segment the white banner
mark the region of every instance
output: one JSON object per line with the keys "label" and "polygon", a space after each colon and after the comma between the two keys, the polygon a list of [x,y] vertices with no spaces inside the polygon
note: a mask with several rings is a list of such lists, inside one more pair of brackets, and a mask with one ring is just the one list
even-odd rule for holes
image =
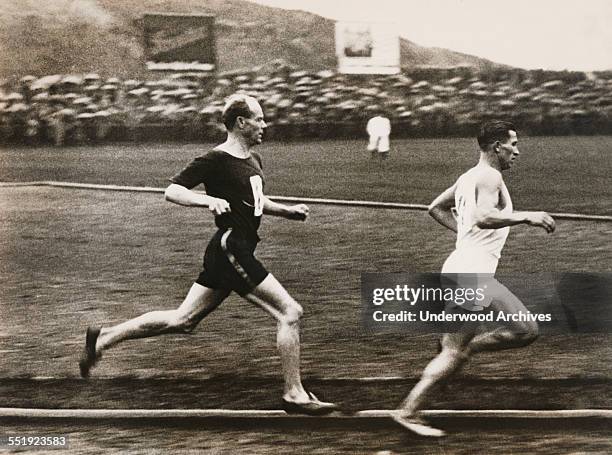
{"label": "white banner", "polygon": [[396,25],[387,23],[353,22],[337,22],[335,30],[336,50],[338,61],[338,69],[339,73],[356,74],[396,74],[400,72],[400,54],[399,37]]}

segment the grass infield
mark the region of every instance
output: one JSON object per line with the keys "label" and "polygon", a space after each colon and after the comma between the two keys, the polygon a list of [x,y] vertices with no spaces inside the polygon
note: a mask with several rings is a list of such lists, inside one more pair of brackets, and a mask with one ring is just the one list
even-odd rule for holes
{"label": "grass infield", "polygon": [[[290,196],[427,204],[478,160],[475,139],[407,139],[393,141],[390,160],[383,162],[370,159],[363,140],[295,143],[265,142],[257,150],[263,157],[267,194]],[[612,169],[609,152],[612,148],[612,136],[579,136],[575,137],[520,137],[521,155],[515,167],[504,175],[517,209],[539,209],[547,211],[612,215],[612,187],[608,184]],[[22,182],[46,180],[133,186],[166,187],[169,178],[196,156],[209,149],[213,144],[113,144],[94,147],[76,147],[0,148],[0,181]]]}

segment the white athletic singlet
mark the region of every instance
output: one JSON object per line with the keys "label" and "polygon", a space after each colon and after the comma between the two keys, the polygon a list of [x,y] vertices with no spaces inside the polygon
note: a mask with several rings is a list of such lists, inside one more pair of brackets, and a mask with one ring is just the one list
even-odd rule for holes
{"label": "white athletic singlet", "polygon": [[[455,205],[457,213],[457,231],[456,249],[449,257],[443,266],[443,273],[485,273],[490,274],[495,273],[500,255],[509,233],[510,228],[506,227],[498,229],[481,229],[475,224],[476,201],[476,175],[480,171],[474,168],[464,174],[458,179],[455,194]],[[502,190],[502,197],[506,202],[506,206],[502,209],[502,213],[512,212],[513,208],[509,193],[504,183]]]}

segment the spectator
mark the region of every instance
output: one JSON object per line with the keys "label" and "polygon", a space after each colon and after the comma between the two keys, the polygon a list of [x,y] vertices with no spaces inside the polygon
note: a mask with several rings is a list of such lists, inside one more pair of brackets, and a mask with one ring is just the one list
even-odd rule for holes
{"label": "spectator", "polygon": [[369,119],[366,129],[369,137],[369,141],[366,149],[371,153],[371,157],[374,158],[377,156],[384,160],[388,158],[390,146],[390,141],[389,139],[391,131],[391,124],[388,118],[382,115],[382,111],[379,114]]}

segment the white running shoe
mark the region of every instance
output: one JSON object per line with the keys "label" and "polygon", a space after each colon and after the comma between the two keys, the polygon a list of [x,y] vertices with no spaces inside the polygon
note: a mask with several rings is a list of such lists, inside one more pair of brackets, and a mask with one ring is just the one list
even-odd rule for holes
{"label": "white running shoe", "polygon": [[391,416],[394,421],[411,432],[423,437],[441,437],[445,435],[445,432],[430,425],[422,419],[414,415],[405,415],[398,411]]}

